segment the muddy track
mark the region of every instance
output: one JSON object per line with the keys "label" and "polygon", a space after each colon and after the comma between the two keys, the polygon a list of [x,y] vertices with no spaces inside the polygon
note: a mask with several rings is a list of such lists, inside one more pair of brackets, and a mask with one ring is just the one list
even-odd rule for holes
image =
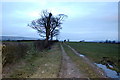
{"label": "muddy track", "polygon": [[80,57],[88,64],[92,67],[97,74],[101,75],[102,78],[107,78],[105,73],[104,72],[104,71],[99,68],[94,64],[92,64],[94,63],[85,56],[80,56],[83,55],[79,53],[74,49],[70,46],[64,43],[64,45],[68,46],[76,55]]}
{"label": "muddy track", "polygon": [[59,75],[60,78],[85,78],[84,73],[83,75],[73,62],[70,58],[66,53],[62,45],[61,44],[62,55],[63,59],[62,57],[62,62],[61,69]]}

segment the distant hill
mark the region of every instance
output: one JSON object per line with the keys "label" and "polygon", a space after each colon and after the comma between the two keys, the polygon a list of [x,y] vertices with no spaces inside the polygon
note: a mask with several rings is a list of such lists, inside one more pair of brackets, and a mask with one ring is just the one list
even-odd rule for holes
{"label": "distant hill", "polygon": [[0,41],[4,41],[11,40],[38,40],[40,38],[33,38],[27,37],[23,37],[11,36],[0,36]]}

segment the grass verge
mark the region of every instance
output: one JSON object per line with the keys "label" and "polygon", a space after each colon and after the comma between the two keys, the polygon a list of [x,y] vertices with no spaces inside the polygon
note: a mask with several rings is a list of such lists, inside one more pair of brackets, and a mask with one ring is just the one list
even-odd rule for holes
{"label": "grass verge", "polygon": [[[70,42],[68,43],[67,41],[68,46],[69,45],[73,48],[78,52],[86,56],[94,62],[99,63],[106,64],[108,62],[109,63],[114,66],[115,64],[116,67],[112,70],[117,70],[115,71],[120,72],[120,59],[118,51],[119,53],[119,46],[120,44],[116,44],[104,43],[99,43],[85,42]],[[104,62],[105,60],[106,62]]]}
{"label": "grass verge", "polygon": [[20,62],[16,64],[16,66],[13,65],[13,67],[11,73],[7,76],[4,77],[7,78],[30,78],[28,77],[33,78],[56,78],[58,76],[60,68],[61,60],[61,53],[60,48],[58,43],[57,43],[51,47],[53,48],[49,50],[45,50],[41,52],[36,51],[33,49],[32,49],[29,51],[27,52],[29,53],[23,60],[22,58]]}
{"label": "grass verge", "polygon": [[84,75],[85,73],[87,77],[92,78],[101,78],[101,75],[95,72],[93,68],[93,66],[92,68],[89,64],[85,63],[87,62],[75,54],[74,53],[72,50],[65,45],[63,45],[63,46],[65,50],[68,55],[69,57],[70,55],[70,58],[74,61],[72,62],[76,62],[75,63],[80,70]]}

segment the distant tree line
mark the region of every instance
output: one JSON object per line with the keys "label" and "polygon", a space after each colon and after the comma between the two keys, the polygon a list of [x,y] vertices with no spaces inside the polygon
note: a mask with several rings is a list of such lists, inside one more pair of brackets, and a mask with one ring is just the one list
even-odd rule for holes
{"label": "distant tree line", "polygon": [[105,43],[116,43],[116,41],[115,40],[111,41],[112,40],[106,40]]}
{"label": "distant tree line", "polygon": [[118,42],[114,40],[113,41],[111,40],[107,40],[99,43],[120,43],[120,42]]}
{"label": "distant tree line", "polygon": [[[104,41],[91,41],[93,42],[104,43],[120,43],[120,42],[114,41],[116,40],[110,41],[112,40],[108,40]],[[82,41],[78,41],[81,42],[85,42],[85,40],[80,40]]]}

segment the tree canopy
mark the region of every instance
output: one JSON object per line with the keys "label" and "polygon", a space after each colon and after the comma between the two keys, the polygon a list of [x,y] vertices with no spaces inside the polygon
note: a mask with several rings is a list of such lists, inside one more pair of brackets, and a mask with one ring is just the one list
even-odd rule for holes
{"label": "tree canopy", "polygon": [[32,27],[33,29],[37,30],[37,31],[41,37],[45,37],[45,40],[49,41],[47,40],[52,40],[54,36],[55,36],[59,35],[60,31],[60,29],[62,29],[61,25],[64,20],[65,17],[66,19],[67,15],[63,14],[59,14],[56,16],[55,16],[50,12],[46,11],[48,10],[43,10],[45,11],[42,11],[41,17],[37,19],[32,21],[28,26]]}

